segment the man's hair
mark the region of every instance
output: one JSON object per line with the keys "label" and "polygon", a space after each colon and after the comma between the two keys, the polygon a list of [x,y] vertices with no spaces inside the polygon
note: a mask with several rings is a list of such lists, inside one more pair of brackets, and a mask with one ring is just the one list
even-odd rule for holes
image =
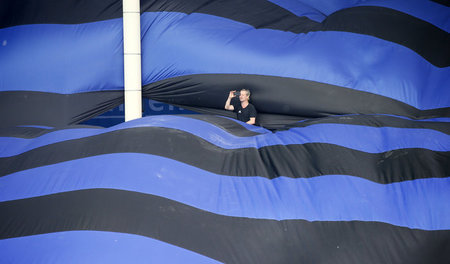
{"label": "man's hair", "polygon": [[251,93],[249,89],[244,89],[246,88],[240,90],[242,91],[240,92],[245,91],[247,94],[249,98],[251,94]]}

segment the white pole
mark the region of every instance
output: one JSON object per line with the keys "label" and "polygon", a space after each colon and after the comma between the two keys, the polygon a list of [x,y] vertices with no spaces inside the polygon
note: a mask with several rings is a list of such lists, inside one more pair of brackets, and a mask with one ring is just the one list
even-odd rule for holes
{"label": "white pole", "polygon": [[140,0],[123,0],[123,25],[124,59],[124,75],[125,121],[140,118],[142,117],[141,67],[141,48],[140,25]]}

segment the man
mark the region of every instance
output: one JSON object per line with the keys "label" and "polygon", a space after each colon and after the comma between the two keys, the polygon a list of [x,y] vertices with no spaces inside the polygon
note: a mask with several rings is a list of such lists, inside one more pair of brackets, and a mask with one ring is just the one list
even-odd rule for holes
{"label": "man", "polygon": [[[237,119],[244,122],[248,124],[254,125],[256,123],[256,119],[257,113],[255,107],[249,103],[250,97],[250,91],[247,89],[242,89],[239,94],[235,91],[230,91],[228,98],[225,104],[225,109],[228,110],[233,111],[237,113]],[[239,102],[234,102],[231,105],[231,99],[236,97],[237,93],[239,96]]]}

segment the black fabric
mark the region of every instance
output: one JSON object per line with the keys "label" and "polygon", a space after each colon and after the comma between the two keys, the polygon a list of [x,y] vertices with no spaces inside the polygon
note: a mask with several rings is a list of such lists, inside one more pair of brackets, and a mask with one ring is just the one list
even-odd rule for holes
{"label": "black fabric", "polygon": [[237,120],[239,120],[243,122],[246,122],[250,120],[250,118],[254,117],[256,120],[257,114],[257,112],[254,106],[250,103],[246,106],[248,107],[243,108],[239,100],[235,98],[233,98],[231,102],[234,108],[233,112],[235,112]]}
{"label": "black fabric", "polygon": [[123,91],[106,91],[71,94],[60,94],[29,91],[4,91],[0,93],[0,114],[0,126],[6,127],[22,125],[38,125],[56,127],[63,127],[69,125],[76,124],[101,114],[123,103]]}
{"label": "black fabric", "polygon": [[444,30],[437,27],[423,20],[411,16],[402,12],[387,8],[374,6],[361,6],[340,10],[330,15],[322,22],[320,31],[343,31],[374,36],[407,47],[420,55],[435,66],[443,68],[450,66],[450,34]]}
{"label": "black fabric", "polygon": [[285,129],[287,125],[309,119],[305,117],[304,117],[288,115],[282,115],[263,113],[258,113],[257,124],[258,125],[273,131]]}
{"label": "black fabric", "polygon": [[106,189],[92,189],[75,191],[0,203],[0,239],[74,230],[97,230],[135,234],[160,240],[198,253],[226,263],[289,263],[341,263],[346,264],[355,263],[445,263],[450,257],[450,230],[426,231],[395,226],[386,223],[353,221],[341,222],[324,222],[320,221],[310,222],[302,220],[285,220],[281,221],[224,216],[197,209],[165,198],[134,192]]}
{"label": "black fabric", "polygon": [[[296,116],[286,115],[269,114],[263,113],[258,113],[257,118],[257,123],[256,125],[272,131],[281,130],[285,130],[288,124],[289,125],[303,120],[307,120],[308,118]],[[176,105],[182,107],[188,110],[207,115],[218,115],[231,118],[236,118],[234,113],[226,110],[213,108],[190,106],[186,106]]]}
{"label": "black fabric", "polygon": [[122,18],[122,0],[33,0],[2,0],[0,3],[0,28],[4,28],[9,27],[30,24],[77,24],[86,23],[118,18]]}
{"label": "black fabric", "polygon": [[24,138],[29,139],[38,137],[46,134],[51,132],[60,131],[64,129],[83,129],[87,128],[98,129],[102,129],[103,127],[87,125],[73,125],[71,126],[55,128],[48,128],[30,127],[26,126],[12,127],[0,127],[0,137],[9,137]]}
{"label": "black fabric", "polygon": [[[240,74],[196,74],[171,78],[143,86],[143,96],[158,101],[181,106],[184,108],[196,111],[206,108],[206,112],[210,114],[218,114],[230,117],[234,116],[224,110],[211,111],[211,108],[222,109],[230,90],[239,90],[247,86],[252,92],[252,103],[258,111],[258,121],[261,126],[269,128],[280,127],[280,120],[278,115],[287,115],[286,124],[307,118],[324,117],[334,115],[357,114],[386,114],[403,116],[415,119],[421,119],[439,117],[450,117],[450,108],[443,108],[427,110],[421,110],[399,101],[383,96],[328,84],[305,80],[284,77]],[[273,118],[264,114],[272,114]]]}
{"label": "black fabric", "polygon": [[[331,144],[321,143],[294,144],[288,145],[275,145],[258,148],[224,149],[190,133],[175,129],[155,127],[139,127],[113,131],[93,136],[59,142],[36,148],[14,156],[0,158],[0,176],[24,170],[71,160],[112,153],[145,153],[165,157],[185,163],[216,174],[240,176],[244,177],[255,176],[271,179],[281,176],[297,178],[304,178],[325,175],[352,175],[380,183],[388,183],[425,178],[437,178],[450,176],[450,152],[442,152],[423,149],[401,149],[378,153],[367,153]],[[359,162],[355,167],[355,160]]]}
{"label": "black fabric", "polygon": [[0,127],[0,137],[6,137],[27,138],[32,138],[40,136],[45,134],[49,132],[50,131],[55,131],[51,128],[27,127]]}
{"label": "black fabric", "polygon": [[438,131],[446,134],[450,134],[450,126],[449,122],[427,121],[422,121],[410,120],[398,117],[391,116],[375,115],[343,115],[341,116],[331,116],[327,117],[303,120],[303,121],[294,123],[284,126],[281,130],[285,130],[296,127],[306,127],[311,125],[328,123],[339,124],[361,125],[365,126],[380,127],[413,128],[418,129],[430,129]]}
{"label": "black fabric", "polygon": [[450,1],[448,0],[430,0],[436,3],[438,3],[445,6],[450,7]]}
{"label": "black fabric", "polygon": [[[141,12],[157,12],[161,11],[189,13],[200,13],[223,17],[251,25],[256,28],[266,28],[297,33],[305,33],[315,31],[342,31],[369,35],[397,43],[415,51],[435,66],[440,67],[450,66],[450,38],[447,32],[427,22],[407,14],[384,7],[368,6],[354,7],[337,11],[329,16],[321,24],[305,17],[299,17],[294,14],[267,0],[248,0],[244,1],[236,0],[221,1],[199,0],[141,0]],[[2,0],[0,4],[0,28],[26,24],[74,24],[98,21],[122,17],[121,0],[68,0],[64,1],[46,0],[41,1],[31,0]]]}
{"label": "black fabric", "polygon": [[[192,0],[188,1],[180,0],[140,0],[141,12],[158,12],[162,11],[171,12],[177,12],[189,14],[194,13],[202,13],[227,18],[244,23],[252,25],[257,28],[268,28],[290,30],[307,30],[320,23],[311,20],[305,17],[299,17],[277,5],[266,0],[249,0],[245,1],[235,0],[222,1],[200,0]],[[106,20],[122,17],[122,0],[67,0],[63,1],[51,0],[24,0],[20,1],[10,0],[2,0],[0,11],[0,28],[26,24],[76,24]],[[18,16],[14,14],[25,14],[22,16]]]}
{"label": "black fabric", "polygon": [[[396,100],[378,95],[327,84],[304,80],[271,76],[230,74],[206,74],[175,77],[147,85],[143,87],[143,96],[162,102],[177,105],[198,112],[216,114],[235,118],[234,113],[223,110],[223,104],[230,89],[239,89],[247,85],[252,91],[252,103],[258,110],[258,121],[261,126],[271,129],[281,129],[284,125],[308,118],[326,117],[332,115],[361,114],[389,114],[418,119],[441,117],[450,117],[450,108],[445,108],[426,110],[421,110]],[[73,94],[61,94],[27,91],[5,91],[0,93],[0,113],[7,113],[0,116],[0,126],[35,125],[58,127],[79,123],[105,112],[123,103],[123,91],[108,91]]]}
{"label": "black fabric", "polygon": [[262,134],[262,133],[257,132],[249,130],[243,126],[227,118],[219,116],[199,114],[193,114],[191,115],[179,115],[182,116],[189,117],[189,118],[201,120],[209,123],[224,130],[228,133],[238,137],[250,137]]}

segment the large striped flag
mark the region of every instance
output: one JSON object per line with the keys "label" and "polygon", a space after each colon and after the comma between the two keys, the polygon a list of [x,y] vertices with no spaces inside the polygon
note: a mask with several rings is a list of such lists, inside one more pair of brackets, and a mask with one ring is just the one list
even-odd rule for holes
{"label": "large striped flag", "polygon": [[[447,263],[450,258],[450,96],[450,9],[442,3],[416,0],[404,1],[222,0],[141,0],[142,78],[145,97],[208,114],[146,117],[107,128],[75,125],[123,103],[123,57],[121,0],[1,0],[0,5],[0,263]],[[248,125],[234,119],[231,112],[222,110],[229,91],[249,87],[261,127]]]}

